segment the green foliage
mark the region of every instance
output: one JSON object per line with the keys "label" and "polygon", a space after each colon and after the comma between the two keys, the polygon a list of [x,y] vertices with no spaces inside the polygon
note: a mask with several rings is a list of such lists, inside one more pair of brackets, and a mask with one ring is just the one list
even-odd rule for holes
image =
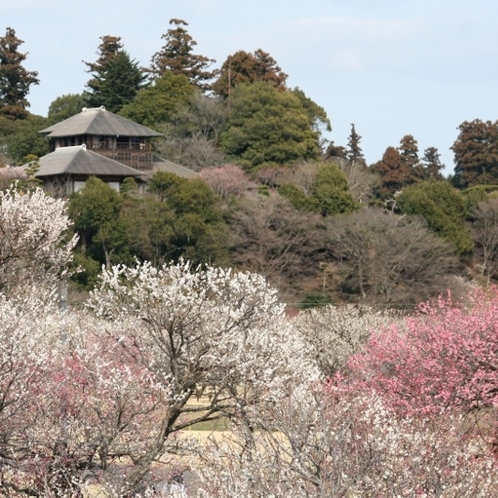
{"label": "green foliage", "polygon": [[25,42],[17,37],[14,29],[8,26],[5,36],[0,38],[0,114],[11,119],[22,119],[27,117],[29,113],[26,109],[30,105],[26,97],[32,84],[39,84],[36,71],[27,71],[22,64],[28,55],[18,52],[19,46]]}
{"label": "green foliage", "polygon": [[306,95],[300,88],[295,88],[292,92],[295,96],[299,98],[303,107],[306,111],[308,115],[311,127],[314,130],[321,133],[321,130],[324,129],[329,132],[332,131],[332,127],[330,121],[324,108],[315,103],[313,100],[306,96]]}
{"label": "green foliage", "polygon": [[166,200],[167,196],[172,192],[178,189],[179,187],[185,180],[180,177],[172,173],[164,172],[161,171],[154,174],[150,181],[148,185],[149,192],[156,194],[159,198],[162,201]]}
{"label": "green foliage", "polygon": [[332,140],[327,147],[327,148],[324,154],[324,159],[334,159],[338,158],[347,159],[347,155],[348,153],[347,149],[343,146],[337,145]]}
{"label": "green foliage", "polygon": [[299,99],[292,92],[280,91],[270,84],[265,82],[256,82],[252,84],[241,84],[234,88],[228,130],[222,135],[221,146],[234,162],[250,170],[264,165],[283,164],[291,163],[301,158],[306,159],[313,159],[318,157],[319,147],[319,137],[317,132],[311,129],[309,115]]}
{"label": "green foliage", "polygon": [[262,184],[258,186],[258,194],[268,197],[271,193],[271,190],[269,186],[264,184]]}
{"label": "green foliage", "polygon": [[495,197],[498,192],[498,185],[476,185],[466,189],[461,191],[461,192],[465,199],[468,213],[471,213],[473,208],[479,203],[483,201],[489,200],[490,198]]}
{"label": "green foliage", "polygon": [[452,187],[447,181],[428,180],[417,184],[405,189],[397,199],[403,213],[422,216],[426,221],[429,228],[449,242],[458,254],[467,254],[473,251],[473,244],[471,236],[464,223],[467,215],[467,204],[463,195]]}
{"label": "green foliage", "polygon": [[29,154],[23,158],[23,162],[26,164],[30,164],[26,167],[26,173],[28,177],[32,177],[36,174],[40,167],[39,160],[38,156],[31,154]]}
{"label": "green foliage", "polygon": [[150,184],[151,195],[130,194],[137,189],[134,181],[124,181],[121,195],[99,179],[90,178],[82,189],[71,197],[69,211],[74,223],[74,229],[80,236],[78,251],[83,271],[77,274],[73,280],[85,288],[95,283],[95,266],[119,263],[131,264],[135,258],[151,261],[156,266],[184,257],[196,264],[210,262],[220,264],[227,263],[227,233],[222,214],[217,206],[219,199],[202,180],[187,180],[170,173],[159,172],[154,175]]}
{"label": "green foliage", "polygon": [[154,80],[154,84],[139,91],[133,100],[122,108],[119,114],[131,120],[146,126],[154,126],[158,123],[162,123],[171,121],[176,111],[181,107],[188,104],[192,100],[194,93],[194,87],[190,85],[188,79],[182,75],[176,75],[170,72],[166,72],[159,78]]}
{"label": "green foliage", "polygon": [[316,200],[319,211],[323,216],[352,212],[359,208],[359,204],[355,200],[349,191],[348,181],[346,175],[334,164],[324,164],[318,171],[311,187],[311,194]]}
{"label": "green foliage", "polygon": [[96,75],[95,80],[99,83],[92,86],[88,83],[90,91],[85,93],[85,100],[90,107],[96,107],[103,106],[108,110],[115,113],[119,112],[123,106],[131,102],[135,97],[138,91],[143,88],[146,77],[142,72],[136,61],[132,61],[128,53],[124,51],[121,51],[109,61],[105,70],[101,73]]}
{"label": "green foliage", "polygon": [[175,260],[182,256],[189,259],[196,263],[203,263],[208,262],[222,264],[227,263],[227,237],[226,228],[222,213],[218,207],[219,198],[201,179],[186,180],[170,173],[158,172],[153,177],[149,185],[149,190],[157,195],[161,202],[170,208],[172,217],[171,232],[169,243],[169,256]]}
{"label": "green foliage", "polygon": [[128,253],[142,260],[150,261],[156,266],[161,265],[172,260],[172,254],[170,242],[173,232],[173,225],[175,218],[175,213],[168,204],[150,196],[145,196],[126,200],[123,206],[122,216],[129,227],[128,236]]}
{"label": "green foliage", "polygon": [[69,215],[74,221],[74,229],[80,236],[79,246],[84,253],[88,251],[91,257],[103,264],[106,262],[104,245],[109,243],[112,231],[116,229],[117,221],[121,210],[122,200],[118,192],[101,180],[95,177],[91,177],[82,189],[71,196],[69,208]]}
{"label": "green foliage", "polygon": [[120,185],[120,194],[124,197],[122,198],[127,198],[133,193],[137,193],[138,191],[138,185],[134,178],[132,177],[126,177]]}
{"label": "green foliage", "polygon": [[30,114],[25,119],[14,121],[3,116],[0,116],[0,136],[5,147],[7,156],[16,164],[23,164],[25,156],[32,155],[40,157],[49,152],[48,140],[37,132],[46,126],[47,122],[46,118],[36,115]]}
{"label": "green foliage", "polygon": [[[96,62],[83,62],[89,68],[87,72],[99,74],[106,70],[110,61],[123,49],[123,45],[121,42],[121,37],[118,37],[109,35],[105,35],[100,37],[102,41],[98,48],[97,53],[99,56]],[[92,78],[89,82],[89,86],[99,85],[97,81]]]}
{"label": "green foliage", "polygon": [[305,296],[300,304],[300,308],[304,310],[308,309],[312,309],[312,308],[325,306],[331,304],[332,301],[330,296],[326,295],[313,293],[310,293],[305,295]]}
{"label": "green foliage", "polygon": [[216,97],[209,97],[196,91],[192,94],[190,88],[185,97],[185,102],[176,108],[173,121],[169,130],[179,137],[184,138],[200,138],[212,141],[215,145],[218,142],[221,132],[226,126],[228,118],[228,112],[224,101]]}
{"label": "green foliage", "polygon": [[233,89],[238,85],[244,83],[265,82],[281,90],[286,90],[286,80],[288,75],[282,72],[275,59],[268,53],[258,48],[253,54],[243,51],[239,51],[229,56],[222,66],[220,72],[219,78],[213,83],[212,88],[215,94],[231,100]]}
{"label": "green foliage", "polygon": [[75,115],[81,112],[82,110],[87,104],[82,94],[67,94],[56,98],[50,105],[48,111],[48,122],[50,125],[58,123]]}
{"label": "green foliage", "polygon": [[74,282],[82,289],[87,290],[92,290],[97,284],[101,268],[101,264],[86,254],[85,254],[80,251],[75,251],[73,257],[73,265],[71,279]]}
{"label": "green foliage", "polygon": [[317,212],[325,216],[352,212],[360,207],[349,191],[348,180],[344,173],[334,164],[324,164],[319,168],[311,185],[309,196],[295,185],[291,184],[285,184],[279,188],[279,193],[288,199],[297,210],[305,210]]}
{"label": "green foliage", "polygon": [[84,92],[83,96],[88,106],[93,107],[105,106],[108,111],[116,113],[126,104],[132,101],[139,90],[144,87],[147,77],[139,67],[138,63],[130,58],[129,54],[125,51],[119,37],[106,35],[101,38],[102,42],[98,51],[99,57],[95,63],[84,62],[88,67],[92,77],[87,83],[88,90]]}
{"label": "green foliage", "polygon": [[441,163],[440,159],[440,155],[436,147],[430,147],[424,150],[424,155],[422,161],[424,173],[424,179],[430,179],[443,180],[442,170],[446,167]]}
{"label": "green foliage", "polygon": [[312,211],[317,211],[318,209],[317,203],[316,203],[314,198],[309,196],[302,190],[295,185],[291,183],[287,183],[277,188],[280,195],[286,198],[290,201],[294,208],[299,210]]}
{"label": "green foliage", "polygon": [[418,176],[417,167],[419,164],[419,159],[418,152],[419,152],[417,140],[411,135],[405,135],[401,140],[398,149],[400,153],[401,158],[406,165],[412,176],[414,181]]}
{"label": "green foliage", "polygon": [[351,124],[351,131],[348,140],[348,146],[346,156],[349,161],[354,162],[358,162],[365,163],[365,161],[362,150],[360,146],[360,142],[362,137],[356,132],[354,124]]}
{"label": "green foliage", "polygon": [[188,23],[180,19],[171,19],[168,24],[176,26],[167,31],[161,38],[165,40],[165,44],[163,48],[152,57],[151,70],[156,77],[160,77],[169,72],[178,75],[184,75],[189,81],[193,85],[204,91],[209,89],[210,85],[206,82],[216,77],[217,71],[208,71],[207,68],[216,61],[201,55],[194,54],[193,50],[197,43],[183,26],[188,26]]}

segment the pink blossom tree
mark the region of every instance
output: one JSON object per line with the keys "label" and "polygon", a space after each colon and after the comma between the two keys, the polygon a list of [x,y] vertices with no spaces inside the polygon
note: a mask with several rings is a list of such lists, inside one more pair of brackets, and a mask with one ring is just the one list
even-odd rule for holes
{"label": "pink blossom tree", "polygon": [[496,422],[498,403],[498,299],[495,292],[486,295],[483,291],[472,291],[465,306],[458,306],[449,299],[440,298],[436,304],[427,304],[420,306],[418,315],[404,319],[402,324],[394,323],[373,333],[364,351],[351,357],[347,365],[348,371],[342,385],[353,391],[373,392],[383,396],[385,402],[402,414],[409,416],[439,415],[448,412],[475,414],[479,417],[490,414]]}
{"label": "pink blossom tree", "polygon": [[201,170],[200,174],[204,181],[221,197],[226,201],[228,201],[233,197],[239,197],[251,187],[256,185],[249,179],[247,174],[243,170],[237,166],[228,164],[215,168],[206,168]]}

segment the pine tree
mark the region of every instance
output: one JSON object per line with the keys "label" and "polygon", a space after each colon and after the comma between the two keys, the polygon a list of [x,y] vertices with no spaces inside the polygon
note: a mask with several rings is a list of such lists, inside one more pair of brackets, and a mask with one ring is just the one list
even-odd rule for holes
{"label": "pine tree", "polygon": [[188,23],[180,19],[172,19],[168,22],[176,27],[170,29],[161,37],[166,42],[162,49],[152,57],[151,70],[155,77],[161,77],[166,71],[170,71],[175,74],[184,75],[189,79],[190,83],[204,91],[210,89],[210,85],[206,82],[216,77],[217,71],[209,71],[208,67],[216,61],[202,55],[194,54],[193,50],[197,43],[183,26],[188,26]]}
{"label": "pine tree", "polygon": [[12,119],[21,119],[27,117],[29,113],[26,109],[30,105],[26,97],[29,92],[30,86],[34,84],[39,84],[36,71],[28,71],[23,67],[22,63],[28,55],[18,52],[18,47],[25,42],[16,37],[15,29],[7,27],[5,36],[0,38],[0,114]]}
{"label": "pine tree", "polygon": [[347,159],[352,162],[360,162],[365,163],[365,161],[362,150],[360,146],[360,142],[362,137],[356,132],[354,122],[351,125],[351,130],[348,141]]}
{"label": "pine tree", "polygon": [[104,106],[107,110],[118,113],[124,105],[132,101],[139,90],[145,86],[146,76],[139,67],[137,62],[131,59],[128,53],[124,50],[119,37],[109,36],[103,36],[101,45],[99,47],[99,57],[95,63],[85,62],[93,76],[86,85],[89,90],[83,93],[88,106],[93,107]]}
{"label": "pine tree", "polygon": [[422,157],[424,180],[431,179],[442,180],[443,178],[442,171],[445,167],[445,165],[441,163],[440,157],[440,153],[436,147],[430,147],[425,149],[423,159]]}

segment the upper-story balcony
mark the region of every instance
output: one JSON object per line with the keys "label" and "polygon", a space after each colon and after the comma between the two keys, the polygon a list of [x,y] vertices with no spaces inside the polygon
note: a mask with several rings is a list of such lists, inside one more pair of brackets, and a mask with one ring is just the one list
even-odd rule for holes
{"label": "upper-story balcony", "polygon": [[103,107],[98,108],[85,109],[80,113],[41,131],[50,141],[52,151],[60,147],[75,146],[85,144],[87,149],[115,160],[139,170],[147,170],[152,169],[153,161],[152,148],[150,142],[152,138],[161,137],[162,134],[107,111]]}

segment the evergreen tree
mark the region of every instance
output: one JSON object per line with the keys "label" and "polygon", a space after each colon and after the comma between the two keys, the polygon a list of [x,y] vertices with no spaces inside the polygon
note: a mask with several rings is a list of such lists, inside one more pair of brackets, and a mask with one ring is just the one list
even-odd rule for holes
{"label": "evergreen tree", "polygon": [[16,37],[15,29],[7,27],[5,36],[0,38],[0,114],[13,119],[21,119],[26,117],[29,113],[26,109],[30,105],[26,97],[29,92],[30,86],[34,84],[39,84],[36,71],[27,71],[22,64],[28,55],[18,52],[19,46],[25,42]]}
{"label": "evergreen tree", "polygon": [[[29,114],[25,119],[19,120],[4,119],[0,120],[0,135],[5,134],[3,141],[4,150],[9,158],[9,163],[21,165],[28,162],[25,158],[30,155],[40,157],[49,152],[48,142],[45,136],[40,135],[39,130],[47,127],[47,118],[33,114]],[[11,123],[12,127],[4,126]]]}
{"label": "evergreen tree", "polygon": [[298,97],[307,113],[309,118],[311,129],[320,135],[320,141],[321,149],[323,150],[326,140],[321,137],[324,130],[330,132],[332,128],[330,121],[325,110],[311,99],[300,89],[297,87],[291,92]]}
{"label": "evergreen tree", "polygon": [[347,151],[345,147],[340,145],[336,145],[334,141],[331,141],[328,146],[325,152],[324,157],[325,160],[335,160],[338,158],[342,159],[346,159]]}
{"label": "evergreen tree", "polygon": [[351,130],[348,141],[347,159],[352,162],[358,162],[365,163],[365,161],[362,150],[360,146],[360,142],[362,137],[356,132],[354,122],[351,125]]}
{"label": "evergreen tree", "polygon": [[170,122],[178,109],[186,105],[192,100],[195,90],[193,86],[189,84],[188,79],[183,75],[177,75],[170,72],[166,72],[159,78],[155,80],[153,85],[144,88],[139,91],[133,101],[127,104],[120,110],[119,114],[131,120],[149,127],[153,127],[160,123]]}
{"label": "evergreen tree", "polygon": [[308,113],[301,103],[300,99],[291,92],[279,90],[269,83],[260,81],[250,84],[241,84],[234,89],[231,112],[227,131],[222,135],[221,146],[234,162],[249,169],[266,165],[284,165],[294,162],[299,159],[317,159],[319,154],[319,134],[312,129]]}
{"label": "evergreen tree", "polygon": [[421,182],[404,189],[397,199],[403,213],[411,215],[418,215],[425,219],[429,228],[439,236],[447,240],[458,254],[469,254],[473,248],[472,238],[465,222],[467,211],[467,206],[463,195],[446,181],[429,180]]}
{"label": "evergreen tree", "polygon": [[98,48],[97,54],[99,55],[98,59],[94,62],[87,62],[83,61],[85,65],[90,69],[86,70],[94,76],[90,79],[87,85],[90,89],[94,90],[99,87],[99,80],[96,78],[107,70],[109,62],[121,51],[123,50],[123,45],[121,42],[121,37],[118,37],[109,35],[105,35],[100,37],[102,41]]}
{"label": "evergreen tree", "polygon": [[188,26],[188,23],[180,19],[172,19],[168,22],[176,27],[170,29],[161,37],[166,42],[162,49],[152,57],[151,72],[157,77],[162,76],[165,72],[170,71],[178,75],[184,75],[189,79],[190,83],[196,86],[203,91],[208,90],[211,86],[206,82],[216,77],[217,71],[209,71],[208,67],[216,61],[201,55],[194,54],[193,50],[197,43],[183,26]]}
{"label": "evergreen tree", "polygon": [[56,98],[50,105],[48,111],[48,117],[50,124],[55,124],[71,117],[81,112],[86,105],[86,102],[81,94],[67,94]]}
{"label": "evergreen tree", "polygon": [[442,171],[445,166],[441,162],[439,153],[437,147],[430,147],[425,149],[423,159],[422,157],[423,168],[423,172],[424,180],[432,179],[441,180],[443,179]]}
{"label": "evergreen tree", "polygon": [[406,162],[402,160],[399,150],[391,146],[386,149],[383,155],[382,160],[376,163],[373,167],[374,172],[380,176],[380,185],[378,191],[381,197],[388,197],[400,191],[405,186],[411,183],[411,178],[410,171]]}
{"label": "evergreen tree", "polygon": [[457,139],[451,148],[453,150],[455,159],[455,167],[454,184],[460,188],[466,188],[481,184],[494,184],[498,183],[498,122],[484,121],[477,119],[470,122],[466,121],[462,123],[459,127],[460,132]]}
{"label": "evergreen tree", "polygon": [[120,37],[102,36],[103,41],[99,48],[100,56],[95,63],[85,62],[93,76],[86,85],[90,89],[83,94],[87,104],[91,107],[105,106],[107,110],[117,113],[126,104],[132,101],[139,90],[145,86],[146,75],[140,69],[137,62],[131,59],[128,53],[121,48]]}
{"label": "evergreen tree", "polygon": [[250,83],[258,81],[263,81],[268,83],[281,90],[286,89],[286,80],[288,75],[282,72],[275,59],[268,53],[258,48],[253,54],[243,51],[239,51],[234,54],[229,56],[222,66],[218,79],[213,83],[212,88],[215,94],[226,98],[230,96],[232,91],[235,86],[241,83]]}
{"label": "evergreen tree", "polygon": [[417,140],[411,135],[404,135],[400,141],[398,149],[401,155],[402,160],[410,171],[413,179],[416,179],[419,174],[418,167],[420,161],[419,160],[418,152],[419,152]]}

